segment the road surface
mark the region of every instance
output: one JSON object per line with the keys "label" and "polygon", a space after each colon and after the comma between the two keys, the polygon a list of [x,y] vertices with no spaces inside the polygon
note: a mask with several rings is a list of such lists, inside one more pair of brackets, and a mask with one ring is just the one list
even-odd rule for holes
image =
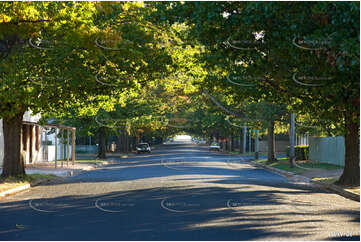
{"label": "road surface", "polygon": [[247,157],[224,155],[214,152],[209,152],[205,146],[179,145],[163,145],[151,154],[139,155],[125,159],[113,158],[114,164],[56,182],[35,187],[30,190],[0,200],[0,240],[7,240],[360,240],[360,210],[359,203],[308,185],[292,183],[282,176],[251,166],[247,161]]}

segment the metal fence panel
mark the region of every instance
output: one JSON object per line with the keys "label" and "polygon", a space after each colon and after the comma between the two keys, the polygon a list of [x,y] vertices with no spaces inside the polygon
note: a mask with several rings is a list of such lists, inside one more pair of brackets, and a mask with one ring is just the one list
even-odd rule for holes
{"label": "metal fence panel", "polygon": [[310,160],[319,162],[333,164],[337,165],[344,166],[345,162],[345,145],[343,136],[339,136],[335,137],[309,137],[309,144]]}

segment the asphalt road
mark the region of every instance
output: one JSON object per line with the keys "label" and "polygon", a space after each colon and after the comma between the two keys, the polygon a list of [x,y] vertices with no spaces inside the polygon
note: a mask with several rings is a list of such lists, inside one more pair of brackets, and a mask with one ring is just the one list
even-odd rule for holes
{"label": "asphalt road", "polygon": [[35,187],[30,190],[0,200],[0,240],[7,240],[360,240],[360,207],[359,203],[308,185],[292,183],[285,178],[262,169],[251,166],[247,161],[247,157],[221,155],[216,152],[208,152],[206,147],[191,145],[167,145],[159,148],[150,155],[146,154],[124,159],[113,159],[116,163],[104,167],[56,182]]}

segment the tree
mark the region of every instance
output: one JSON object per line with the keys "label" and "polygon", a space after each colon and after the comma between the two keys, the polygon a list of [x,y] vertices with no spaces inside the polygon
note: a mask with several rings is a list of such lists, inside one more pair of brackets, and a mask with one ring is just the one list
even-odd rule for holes
{"label": "tree", "polygon": [[[345,137],[346,157],[344,172],[337,183],[344,184],[359,184],[359,150],[358,146],[359,118],[359,4],[351,2],[287,2],[282,3],[236,2],[188,2],[173,4],[169,6],[163,3],[156,4],[159,11],[153,17],[162,21],[161,16],[166,16],[164,23],[183,22],[192,27],[189,35],[195,38],[205,46],[206,50],[201,58],[207,62],[207,67],[215,67],[227,73],[234,71],[239,75],[246,74],[263,79],[253,78],[252,83],[257,85],[252,90],[248,91],[248,97],[257,100],[262,99],[272,103],[287,104],[290,111],[311,114],[314,119],[327,120],[342,124]],[[239,100],[244,100],[245,91],[234,91],[234,96],[239,96]]]}
{"label": "tree", "polygon": [[[1,13],[0,18],[0,48],[1,52],[0,69],[1,74],[0,95],[0,114],[3,121],[5,148],[3,172],[2,176],[12,176],[24,174],[24,165],[20,154],[21,148],[21,123],[24,112],[31,109],[33,113],[51,113],[55,116],[70,115],[69,110],[74,107],[93,106],[91,112],[95,112],[104,106],[111,108],[116,102],[105,101],[111,97],[116,100],[123,92],[138,88],[147,81],[154,79],[153,72],[163,70],[163,63],[169,63],[168,55],[159,45],[157,41],[161,36],[157,34],[156,30],[137,13],[147,10],[137,3],[106,3],[88,2],[84,3],[76,2],[8,2],[0,4]],[[99,106],[99,102],[105,104]]]}

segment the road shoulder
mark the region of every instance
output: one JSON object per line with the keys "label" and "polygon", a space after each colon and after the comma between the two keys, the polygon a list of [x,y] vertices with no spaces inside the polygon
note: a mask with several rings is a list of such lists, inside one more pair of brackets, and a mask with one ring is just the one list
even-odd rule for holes
{"label": "road shoulder", "polygon": [[300,174],[297,174],[293,172],[280,169],[266,165],[256,161],[257,160],[252,160],[251,159],[250,164],[256,167],[260,167],[262,168],[278,174],[285,177],[291,181],[292,182],[300,182],[306,184],[315,184],[329,191],[331,191],[344,197],[352,200],[360,202],[360,195],[351,191],[349,191],[342,187],[334,184],[328,184],[324,182],[307,177]]}

